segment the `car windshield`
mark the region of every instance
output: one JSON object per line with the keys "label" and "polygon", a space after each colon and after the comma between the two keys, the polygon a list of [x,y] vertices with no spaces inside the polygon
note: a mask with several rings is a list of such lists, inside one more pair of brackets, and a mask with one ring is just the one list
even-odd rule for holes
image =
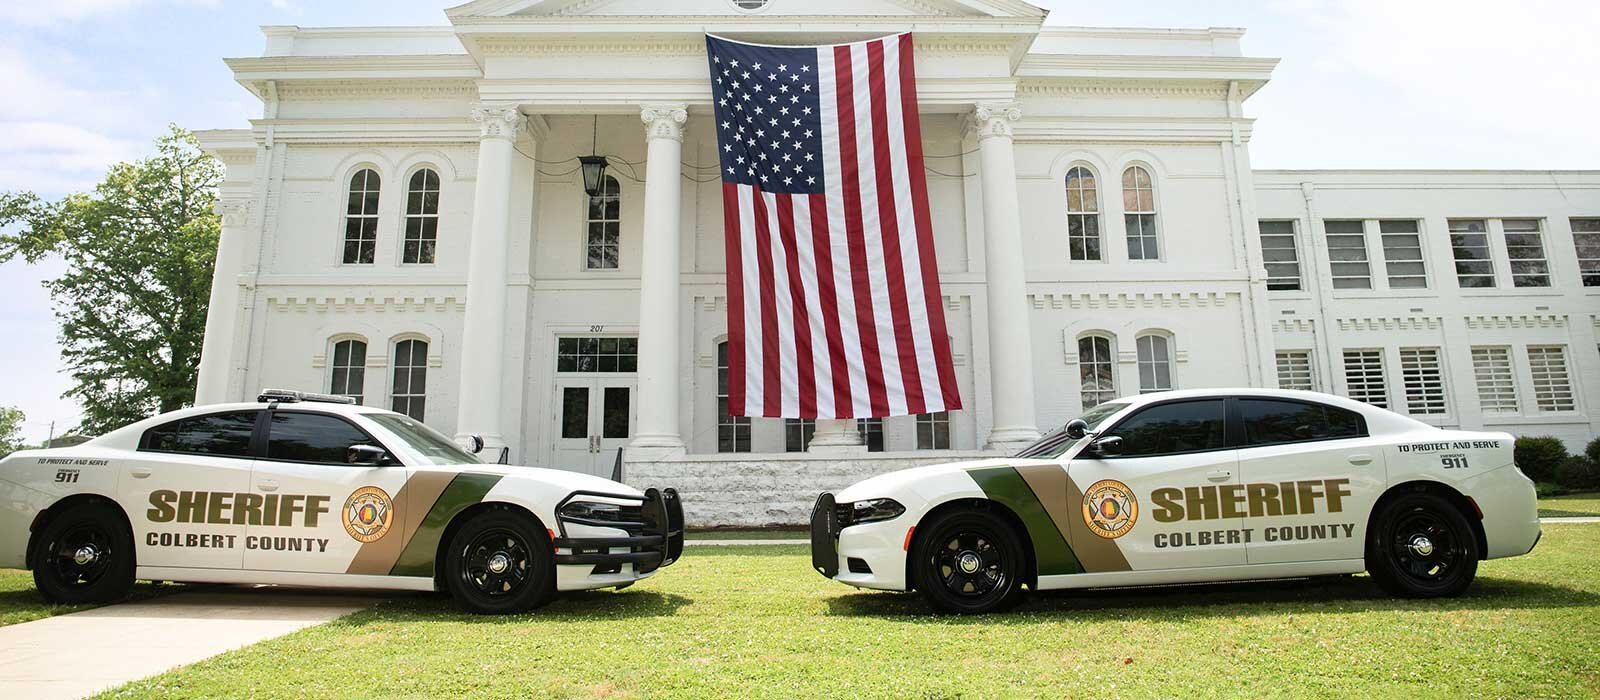
{"label": "car windshield", "polygon": [[[1019,458],[1054,459],[1065,453],[1076,441],[1067,435],[1065,425],[1042,438],[1013,456]],[[1109,417],[1127,407],[1126,403],[1107,403],[1094,407],[1079,418],[1088,424],[1087,429],[1092,432]]]}
{"label": "car windshield", "polygon": [[482,464],[477,457],[464,450],[454,442],[422,423],[402,415],[392,414],[370,414],[365,416],[393,433],[401,439],[429,465]]}

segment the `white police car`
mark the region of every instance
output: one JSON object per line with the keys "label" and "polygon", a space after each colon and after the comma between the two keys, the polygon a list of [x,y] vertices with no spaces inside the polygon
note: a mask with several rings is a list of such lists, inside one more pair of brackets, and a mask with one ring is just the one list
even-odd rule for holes
{"label": "white police car", "polygon": [[31,568],[39,591],[52,602],[107,602],[124,597],[135,579],[449,591],[468,610],[484,613],[522,612],[546,602],[555,592],[627,586],[678,560],[683,544],[681,503],[673,489],[640,491],[613,481],[564,471],[486,465],[452,441],[405,415],[356,405],[342,398],[269,390],[258,403],[209,406],[160,415],[71,448],[18,452],[0,462],[0,567]]}
{"label": "white police car", "polygon": [[1541,537],[1534,486],[1514,465],[1512,435],[1442,430],[1350,399],[1308,392],[1223,389],[1152,394],[1104,403],[1011,458],[919,468],[878,476],[819,498],[811,523],[813,567],[827,577],[862,588],[921,591],[936,609],[952,612],[988,612],[1016,603],[1023,589],[1085,588],[1368,573],[1387,591],[1417,598],[1460,594],[1473,581],[1478,560],[1527,554]]}

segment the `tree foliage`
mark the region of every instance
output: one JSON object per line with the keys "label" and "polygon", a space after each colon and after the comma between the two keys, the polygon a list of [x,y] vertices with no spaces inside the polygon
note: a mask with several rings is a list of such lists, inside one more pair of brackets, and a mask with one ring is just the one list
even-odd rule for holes
{"label": "tree foliage", "polygon": [[20,410],[13,407],[0,407],[0,459],[23,448],[21,431],[26,415]]}
{"label": "tree foliage", "polygon": [[139,161],[114,165],[93,192],[72,194],[49,202],[30,192],[0,193],[0,263],[19,257],[31,263],[55,256],[68,265],[65,274],[44,284],[53,298],[60,327],[61,352],[75,384],[65,395],[81,403],[85,419],[77,431],[95,435],[150,415],[192,405],[220,227],[219,218],[213,211],[223,170],[218,162],[201,152],[192,134],[174,126],[156,141],[156,154]]}

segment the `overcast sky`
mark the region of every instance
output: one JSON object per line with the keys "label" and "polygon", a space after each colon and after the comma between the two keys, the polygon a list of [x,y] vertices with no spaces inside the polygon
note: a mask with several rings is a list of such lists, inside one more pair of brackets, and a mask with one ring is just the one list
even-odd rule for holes
{"label": "overcast sky", "polygon": [[[1087,26],[1246,27],[1246,54],[1283,59],[1272,83],[1248,103],[1247,112],[1260,120],[1251,149],[1257,168],[1475,168],[1600,169],[1600,0],[1217,0],[1032,0],[1053,10],[1050,24]],[[140,156],[169,121],[193,129],[245,127],[260,105],[232,80],[221,58],[260,54],[259,24],[312,26],[445,24],[443,0],[0,0],[0,146],[0,191],[30,189],[50,198],[93,186],[110,163]],[[14,262],[0,266],[0,403],[26,410],[28,439],[42,440],[55,420],[57,432],[76,423],[78,409],[58,396],[70,385],[56,352],[56,324],[40,282],[59,272],[53,265],[28,266]]]}

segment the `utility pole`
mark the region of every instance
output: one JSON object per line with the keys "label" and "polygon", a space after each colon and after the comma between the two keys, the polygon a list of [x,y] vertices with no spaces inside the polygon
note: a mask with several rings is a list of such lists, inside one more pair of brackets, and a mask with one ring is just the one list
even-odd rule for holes
{"label": "utility pole", "polygon": [[46,449],[52,448],[54,431],[55,421],[51,421],[49,429],[49,436],[46,442],[43,447]]}

